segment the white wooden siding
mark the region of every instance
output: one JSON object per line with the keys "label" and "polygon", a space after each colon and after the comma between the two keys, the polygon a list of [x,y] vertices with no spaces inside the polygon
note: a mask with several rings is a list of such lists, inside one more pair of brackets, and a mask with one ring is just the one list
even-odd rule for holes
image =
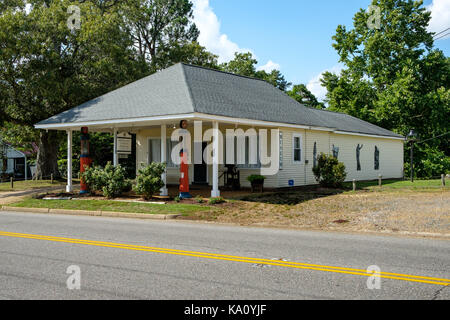
{"label": "white wooden siding", "polygon": [[[160,128],[153,128],[146,130],[141,130],[137,133],[136,140],[137,138],[136,161],[137,168],[141,168],[142,165],[148,165],[148,139],[160,137]],[[261,169],[253,169],[240,168],[241,186],[246,187],[250,187],[250,183],[247,181],[247,177],[254,174],[261,174]],[[179,168],[168,168],[167,173],[167,184],[179,184],[180,175]],[[270,188],[278,188],[278,178],[276,174],[272,176],[266,176],[265,187]],[[224,186],[224,179],[222,175],[224,171],[224,165],[219,165],[219,186]],[[189,172],[190,183],[192,183],[194,178],[194,166],[190,164]],[[212,165],[208,165],[208,177],[209,185],[212,185]],[[221,132],[225,137],[226,129],[234,129],[234,126],[220,126]],[[167,137],[170,138],[174,130],[175,129],[167,129]],[[268,149],[270,153],[270,131],[268,137]],[[244,127],[240,126],[244,131],[248,130],[251,127]],[[211,128],[207,126],[204,126],[203,132]],[[189,129],[193,138],[193,128]],[[194,150],[193,141],[190,150]],[[254,128],[258,131],[260,128]]]}
{"label": "white wooden siding", "polygon": [[[312,171],[313,165],[313,155],[314,143],[317,143],[317,156],[321,153],[332,154],[332,144],[339,148],[339,160],[345,164],[347,173],[347,182],[353,179],[362,180],[368,180],[377,179],[380,174],[385,178],[403,178],[403,141],[401,140],[339,134],[323,131],[303,129],[279,128],[282,134],[283,152],[282,158],[283,166],[277,175],[266,177],[265,186],[269,188],[276,188],[289,187],[289,181],[294,180],[294,186],[312,185],[317,183]],[[138,168],[143,164],[147,164],[148,154],[148,137],[160,137],[160,128],[139,131],[137,135],[137,154],[136,159]],[[293,150],[293,134],[301,135],[302,158],[300,163],[294,163]],[[247,177],[253,174],[261,174],[261,169],[250,169],[240,168],[242,187],[250,187]],[[167,176],[168,184],[178,184],[180,176],[179,168],[169,168]],[[374,170],[374,159],[375,145],[380,149],[380,170]],[[357,171],[356,148],[357,144],[364,145],[360,155],[361,171]],[[234,126],[227,126],[221,125],[220,130],[225,136],[225,129],[234,129]],[[194,166],[191,164],[189,173],[190,181],[193,182]],[[208,181],[212,182],[212,166],[208,167]],[[224,165],[219,165],[219,177],[224,172]],[[171,136],[173,129],[167,129],[167,137]],[[268,138],[268,148],[270,153],[270,132]],[[240,126],[244,131],[251,127]],[[223,186],[223,176],[218,183]],[[204,125],[203,130],[210,129]],[[192,127],[190,130],[193,137]],[[254,128],[258,131],[261,128]]]}
{"label": "white wooden siding", "polygon": [[[383,175],[383,179],[392,178],[403,178],[403,172],[404,158],[403,149],[404,145],[402,140],[388,139],[357,136],[334,134],[330,134],[330,146],[334,144],[335,146],[339,147],[339,155],[338,159],[346,165],[347,178],[348,182],[354,179],[359,180],[368,180],[377,179],[379,175]],[[380,151],[380,166],[379,170],[375,170],[374,165],[374,159],[375,145]],[[361,171],[357,171],[356,148],[358,144],[363,145],[360,154]]]}

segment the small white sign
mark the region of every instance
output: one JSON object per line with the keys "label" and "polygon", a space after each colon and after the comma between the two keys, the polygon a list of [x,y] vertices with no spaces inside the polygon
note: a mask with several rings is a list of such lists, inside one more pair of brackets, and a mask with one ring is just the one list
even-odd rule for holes
{"label": "small white sign", "polygon": [[128,155],[132,153],[132,136],[127,133],[119,133],[117,137],[117,153],[120,154],[124,154]]}

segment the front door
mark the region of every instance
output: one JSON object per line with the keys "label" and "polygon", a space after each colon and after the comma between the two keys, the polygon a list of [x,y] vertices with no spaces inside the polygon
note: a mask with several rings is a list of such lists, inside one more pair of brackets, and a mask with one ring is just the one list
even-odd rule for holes
{"label": "front door", "polygon": [[[202,164],[195,164],[194,167],[194,183],[197,184],[206,184],[208,183],[207,174],[207,165],[202,156]],[[207,146],[207,142],[203,142],[202,145],[202,155]]]}

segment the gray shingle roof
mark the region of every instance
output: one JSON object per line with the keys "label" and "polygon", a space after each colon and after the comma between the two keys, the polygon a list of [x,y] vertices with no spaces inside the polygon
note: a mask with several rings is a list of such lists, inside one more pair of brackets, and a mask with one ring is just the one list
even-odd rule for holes
{"label": "gray shingle roof", "polygon": [[230,117],[337,129],[342,131],[385,136],[402,137],[392,132],[348,115],[305,107],[281,91],[265,81],[236,75],[228,73],[180,63],[169,68],[113,91],[41,122],[37,125],[77,123],[125,119],[134,119],[146,117],[198,113]]}

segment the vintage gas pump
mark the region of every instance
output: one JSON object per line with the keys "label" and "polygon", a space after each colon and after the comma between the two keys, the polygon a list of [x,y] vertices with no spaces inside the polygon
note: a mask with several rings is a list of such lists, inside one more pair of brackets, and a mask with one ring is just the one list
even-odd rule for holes
{"label": "vintage gas pump", "polygon": [[[80,166],[80,171],[81,173],[85,172],[85,167],[90,167],[91,163],[90,153],[89,146],[89,137],[88,128],[84,126],[81,130],[81,145]],[[82,178],[81,177],[80,186],[80,194],[85,194],[89,192],[88,187],[84,182]]]}
{"label": "vintage gas pump", "polygon": [[180,122],[181,133],[180,142],[183,142],[183,147],[180,152],[180,161],[181,159],[180,168],[180,185],[179,189],[181,194],[179,195],[180,199],[188,199],[193,198],[189,191],[189,172],[188,155],[189,149],[187,145],[187,140],[185,136],[188,134],[187,127],[188,127],[188,123],[185,119]]}

